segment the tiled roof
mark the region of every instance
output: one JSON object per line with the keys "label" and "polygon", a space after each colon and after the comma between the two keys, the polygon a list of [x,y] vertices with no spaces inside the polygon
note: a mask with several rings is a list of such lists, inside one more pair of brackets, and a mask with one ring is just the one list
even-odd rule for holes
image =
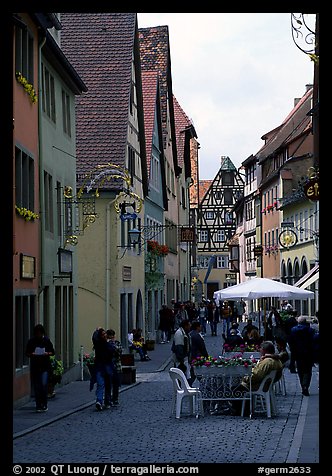
{"label": "tiled roof", "polygon": [[169,62],[169,51],[168,26],[157,26],[159,27],[139,28],[139,35],[140,45],[141,67],[142,71],[159,71],[160,91],[162,106],[162,121],[165,126],[167,119],[167,77]]}
{"label": "tiled roof", "polygon": [[214,180],[200,180],[199,183],[199,203],[201,203],[203,199],[210,187],[213,181]]}
{"label": "tiled roof", "polygon": [[307,130],[311,129],[311,118],[308,114],[311,108],[313,89],[310,88],[286,117],[282,124],[261,137],[266,139],[266,144],[263,145],[256,155],[260,163],[264,162],[265,159],[280,147],[290,142]]}
{"label": "tiled roof", "polygon": [[154,123],[156,108],[156,104],[158,81],[158,72],[154,71],[142,71],[142,82],[143,98],[144,120],[145,130],[146,146],[147,162],[148,174],[150,177],[150,163],[152,150],[152,146]]}
{"label": "tiled roof", "polygon": [[[164,148],[165,148],[167,136],[167,97],[169,101],[169,111],[172,136],[175,137],[174,112],[172,87],[171,66],[168,26],[158,26],[154,27],[139,28],[140,55],[141,59],[141,67],[142,71],[157,71],[159,75],[159,79],[161,106],[161,120],[162,118]],[[176,141],[173,139],[172,146],[174,167],[177,168],[177,158]]]}
{"label": "tiled roof", "polygon": [[131,79],[132,58],[134,47],[136,20],[136,13],[61,13],[61,47],[67,57],[81,76],[88,89],[88,93],[77,98],[76,105],[77,129],[77,172],[81,174],[89,172],[98,165],[110,162],[119,165],[124,166],[126,152]]}
{"label": "tiled roof", "polygon": [[175,125],[176,135],[177,153],[179,166],[183,168],[184,164],[184,155],[185,135],[185,131],[187,127],[192,125],[190,120],[181,107],[174,95],[173,94],[174,111]]}

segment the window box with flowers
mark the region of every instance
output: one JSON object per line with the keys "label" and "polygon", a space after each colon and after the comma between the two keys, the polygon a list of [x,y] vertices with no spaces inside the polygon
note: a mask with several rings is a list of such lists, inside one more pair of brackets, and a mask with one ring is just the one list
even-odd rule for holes
{"label": "window box with flowers", "polygon": [[23,87],[26,92],[30,97],[32,103],[35,104],[37,101],[37,95],[32,84],[30,84],[27,80],[20,72],[16,72],[15,76],[18,83],[20,83]]}
{"label": "window box with flowers", "polygon": [[39,218],[39,215],[24,207],[18,207],[16,204],[15,207],[16,213],[25,219],[25,221],[34,221],[34,220]]}
{"label": "window box with flowers", "polygon": [[147,243],[147,250],[151,255],[155,256],[159,256],[164,257],[168,255],[169,251],[169,249],[167,245],[162,245],[157,242],[159,241],[152,240],[148,240]]}

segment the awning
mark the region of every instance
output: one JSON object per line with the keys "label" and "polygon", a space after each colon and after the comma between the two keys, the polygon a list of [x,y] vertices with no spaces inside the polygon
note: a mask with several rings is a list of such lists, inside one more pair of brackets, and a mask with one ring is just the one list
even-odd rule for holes
{"label": "awning", "polygon": [[316,264],[312,269],[308,271],[308,273],[298,280],[295,284],[295,286],[296,286],[303,289],[307,288],[313,283],[318,280],[319,280],[319,264]]}

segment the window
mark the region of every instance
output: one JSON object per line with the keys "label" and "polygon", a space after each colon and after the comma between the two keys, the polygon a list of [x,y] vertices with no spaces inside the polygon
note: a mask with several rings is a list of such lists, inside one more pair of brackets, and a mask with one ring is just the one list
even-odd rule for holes
{"label": "window", "polygon": [[205,214],[206,219],[214,219],[214,211],[206,211]]}
{"label": "window", "polygon": [[233,224],[233,212],[225,212],[225,224]]}
{"label": "window", "polygon": [[217,231],[216,236],[216,241],[219,242],[224,242],[225,240],[225,230],[223,229],[221,229]]}
{"label": "window", "polygon": [[198,258],[199,264],[199,268],[203,269],[207,269],[209,264],[210,258],[210,256],[199,256]]}
{"label": "window", "polygon": [[174,223],[168,220],[165,220],[166,229],[165,230],[165,243],[169,248],[172,252],[177,252],[178,236],[177,234],[178,232],[177,228],[174,224]]}
{"label": "window", "polygon": [[135,152],[133,148],[129,145],[128,146],[128,169],[131,179],[131,185],[133,185],[134,178],[135,174]]}
{"label": "window", "polygon": [[17,206],[26,208],[31,211],[34,211],[34,160],[27,154],[21,150],[17,147],[15,147],[15,198]]}
{"label": "window", "polygon": [[45,171],[44,172],[44,193],[45,221],[44,219],[45,226],[45,230],[51,232],[53,232],[53,180],[51,175]]}
{"label": "window", "polygon": [[70,138],[71,136],[71,126],[70,105],[70,98],[68,94],[63,90],[62,91],[62,102],[63,122],[63,130]]}
{"label": "window", "polygon": [[46,67],[42,63],[42,106],[43,112],[45,112],[50,119],[55,123],[56,121],[55,94],[55,85],[54,78]]}
{"label": "window", "polygon": [[15,299],[15,368],[18,369],[29,365],[29,360],[25,353],[27,342],[31,336],[35,321],[36,309],[36,297],[33,295],[28,295],[24,296],[16,296]]}
{"label": "window", "polygon": [[134,98],[134,84],[132,81],[131,85],[130,96],[130,114],[133,115]]}
{"label": "window", "polygon": [[198,241],[204,242],[208,242],[208,230],[201,230],[200,233],[200,240]]}
{"label": "window", "polygon": [[215,266],[219,269],[228,269],[229,267],[229,261],[228,256],[220,255],[222,256],[217,256],[217,261],[216,259],[217,266]]}
{"label": "window", "polygon": [[159,189],[159,162],[158,158],[153,155],[152,156],[150,164],[150,186],[157,190]]}
{"label": "window", "polygon": [[224,192],[224,204],[229,205],[233,204],[233,194],[231,189],[225,189]]}
{"label": "window", "polygon": [[234,183],[234,174],[231,172],[224,172],[222,176],[222,184],[225,185],[233,185]]}
{"label": "window", "polygon": [[182,197],[182,208],[185,209],[186,207],[186,192],[184,187],[181,187]]}
{"label": "window", "polygon": [[58,180],[57,183],[57,188],[56,186],[57,194],[57,228],[58,237],[61,238],[62,236],[62,191],[61,184]]}
{"label": "window", "polygon": [[32,85],[34,80],[33,73],[33,38],[26,28],[24,29],[17,26],[15,28],[15,68],[16,72],[20,72],[27,80]]}

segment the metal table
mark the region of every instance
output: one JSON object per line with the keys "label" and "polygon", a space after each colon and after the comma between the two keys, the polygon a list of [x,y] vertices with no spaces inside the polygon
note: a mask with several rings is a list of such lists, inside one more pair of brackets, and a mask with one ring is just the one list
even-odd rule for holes
{"label": "metal table", "polygon": [[[202,395],[202,400],[212,402],[239,400],[250,400],[250,419],[252,415],[252,402],[251,379],[252,366],[234,365],[236,366],[227,366],[195,367],[195,371],[196,375]],[[249,375],[249,392],[237,389],[245,375]]]}

